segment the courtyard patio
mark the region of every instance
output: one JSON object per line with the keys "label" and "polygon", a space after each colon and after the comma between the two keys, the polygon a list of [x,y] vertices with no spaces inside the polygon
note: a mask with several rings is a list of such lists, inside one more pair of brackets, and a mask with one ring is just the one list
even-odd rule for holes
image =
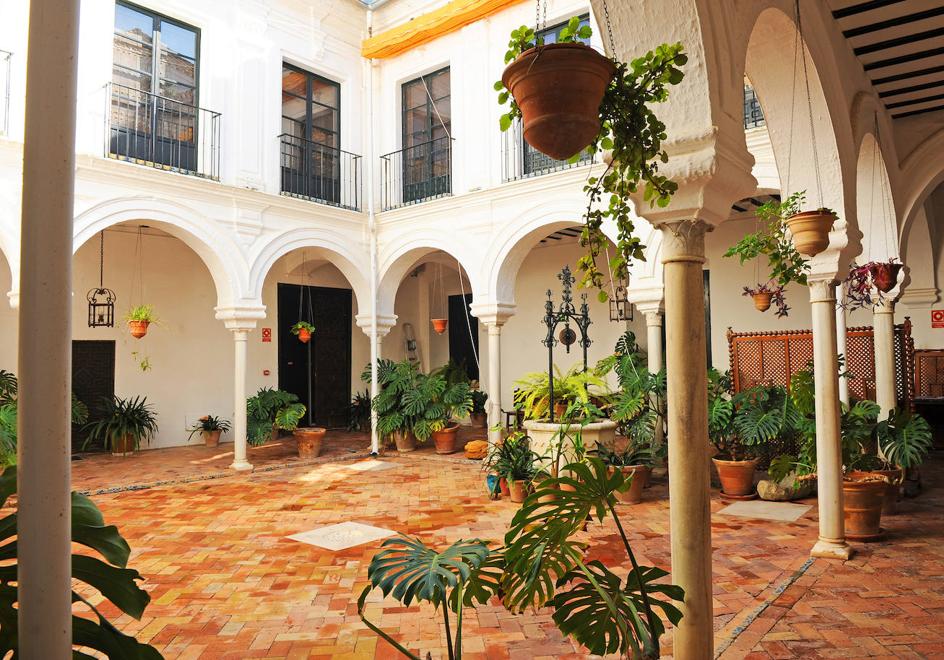
{"label": "courtyard patio", "polygon": [[[367,565],[382,541],[374,540],[334,552],[286,537],[325,526],[351,521],[416,536],[438,547],[466,537],[500,540],[518,505],[487,499],[479,464],[462,458],[437,456],[427,448],[407,456],[385,455],[379,461],[345,449],[365,447],[366,437],[348,436],[331,447],[326,456],[304,465],[277,444],[254,450],[256,470],[250,473],[223,473],[225,448],[181,448],[143,452],[125,461],[97,455],[74,464],[74,488],[93,493],[108,522],[119,524],[133,551],[130,565],[141,572],[153,601],[140,622],[121,615],[105,602],[104,610],[122,630],[154,645],[167,658],[396,658],[400,655],[363,625],[356,614],[356,600],[366,582]],[[812,506],[793,523],[720,514],[728,504],[711,492],[716,657],[731,658],[944,657],[944,527],[941,471],[944,461],[937,454],[924,467],[924,494],[901,502],[899,514],[882,518],[886,536],[879,542],[854,545],[857,553],[850,562],[809,558],[809,549],[818,536],[815,500],[800,501]],[[584,658],[587,654],[562,637],[546,611],[514,617],[497,604],[466,611],[465,658]],[[641,563],[670,568],[668,490],[664,475],[647,488],[642,505],[620,505],[619,512]],[[415,650],[445,658],[445,642],[440,621],[426,606],[405,608],[391,601],[382,603],[377,592],[370,599],[366,615]],[[587,531],[591,557],[617,563],[624,555],[614,526],[593,523]],[[671,628],[664,642],[664,655],[671,655]]]}

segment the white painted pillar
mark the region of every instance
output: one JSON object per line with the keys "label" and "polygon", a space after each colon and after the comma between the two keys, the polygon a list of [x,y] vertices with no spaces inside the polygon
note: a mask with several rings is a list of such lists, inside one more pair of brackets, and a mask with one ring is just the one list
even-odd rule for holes
{"label": "white painted pillar", "polygon": [[[377,363],[382,357],[382,341],[396,323],[396,315],[374,317],[370,314],[358,314],[355,319],[356,323],[369,338],[372,370],[370,388],[371,400],[379,394],[380,388],[376,367]],[[377,414],[371,407],[371,453],[379,454],[382,440],[377,431]]]}
{"label": "white painted pillar", "polygon": [[688,660],[711,659],[713,651],[713,623],[709,467],[707,421],[707,386],[705,316],[702,269],[705,258],[704,236],[707,226],[701,220],[658,225],[663,234],[662,258],[664,266],[665,319],[667,334],[667,348],[670,528],[672,569],[672,582],[684,588],[683,617],[674,634],[673,650],[676,657]]}
{"label": "white painted pillar", "polygon": [[248,461],[248,440],[246,379],[247,371],[247,347],[250,328],[244,327],[231,327],[234,341],[234,425],[234,460],[230,467],[235,470],[241,471],[252,470],[253,466]]}
{"label": "white painted pillar", "polygon": [[501,429],[503,422],[501,408],[501,330],[503,323],[488,323],[488,400],[488,436],[491,443],[501,441]]}
{"label": "white painted pillar", "polygon": [[[844,306],[846,285],[840,282],[837,286],[838,303],[836,306],[836,325],[837,355],[842,355],[848,361],[847,348],[847,320],[846,311]],[[839,398],[842,403],[849,405],[850,401],[849,383],[847,378],[840,378],[838,383],[839,389]]]}
{"label": "white painted pillar", "polygon": [[809,280],[813,333],[818,507],[819,511],[819,538],[810,553],[814,557],[849,559],[853,551],[845,541],[844,526],[842,479],[842,462],[840,440],[840,418],[835,299],[835,281],[831,279]]}
{"label": "white painted pillar", "polygon": [[663,353],[662,338],[663,315],[661,310],[654,310],[645,312],[646,323],[647,327],[647,362],[649,373],[658,373],[662,368]]}
{"label": "white painted pillar", "polygon": [[26,660],[66,660],[72,657],[71,588],[71,421],[72,251],[73,238],[76,90],[79,0],[32,0],[30,7],[22,194],[18,370],[19,382],[18,407],[18,589],[19,595],[18,640],[20,657]]}
{"label": "white painted pillar", "polygon": [[880,419],[886,419],[888,415],[897,405],[897,396],[894,347],[894,318],[895,302],[890,298],[885,298],[882,303],[873,309],[873,335],[875,370],[876,400],[881,409]]}

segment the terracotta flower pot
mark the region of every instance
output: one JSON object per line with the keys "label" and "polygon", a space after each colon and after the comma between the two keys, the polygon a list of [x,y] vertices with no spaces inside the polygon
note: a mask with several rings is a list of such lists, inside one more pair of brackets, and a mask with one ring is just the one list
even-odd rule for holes
{"label": "terracotta flower pot", "polygon": [[443,334],[446,330],[448,322],[448,319],[435,318],[437,319],[431,319],[434,331],[438,334]]}
{"label": "terracotta flower pot", "polygon": [[565,43],[533,48],[519,55],[503,72],[502,81],[522,110],[523,136],[532,147],[555,159],[565,160],[587,147],[600,130],[599,107],[606,89],[615,74],[614,63],[588,46],[578,43]]}
{"label": "terracotta flower pot", "polygon": [[888,293],[896,285],[899,273],[903,265],[899,263],[884,262],[886,263],[872,263],[870,266],[870,274],[874,285],[883,293]]}
{"label": "terracotta flower pot", "polygon": [[525,499],[527,495],[529,482],[525,480],[514,480],[509,484],[511,501],[517,503],[522,503]]}
{"label": "terracotta flower pot", "polygon": [[415,435],[410,431],[404,431],[400,430],[391,434],[394,440],[398,452],[404,453],[413,451],[416,449],[417,443]]}
{"label": "terracotta flower pot", "polygon": [[837,216],[823,208],[818,210],[799,213],[785,221],[791,232],[794,245],[801,254],[812,257],[818,254],[827,248],[829,243],[829,233]]}
{"label": "terracotta flower pot", "polygon": [[206,447],[217,447],[219,444],[220,438],[222,431],[220,430],[214,430],[212,431],[204,431],[203,435]]}
{"label": "terracotta flower pot", "polygon": [[130,456],[134,454],[135,450],[135,444],[133,439],[129,434],[118,438],[113,438],[111,442],[111,452],[113,456],[120,457]]}
{"label": "terracotta flower pot", "polygon": [[296,441],[299,458],[304,459],[316,458],[320,455],[323,439],[326,433],[326,429],[319,427],[305,427],[296,429],[293,434]]}
{"label": "terracotta flower pot", "polygon": [[455,453],[457,450],[457,438],[458,424],[452,423],[442,430],[433,432],[432,436],[435,446],[436,453],[442,455]]}
{"label": "terracotta flower pot", "polygon": [[625,478],[632,478],[630,487],[625,492],[615,492],[616,499],[620,502],[631,504],[636,504],[642,501],[643,490],[647,482],[648,474],[651,470],[649,467],[639,465],[635,466],[623,466],[619,468]]}
{"label": "terracotta flower pot", "polygon": [[143,338],[147,333],[150,321],[141,321],[129,320],[127,323],[131,335],[135,338]]}
{"label": "terracotta flower pot", "polygon": [[849,474],[849,477],[854,480],[860,480],[872,476],[880,476],[887,479],[886,490],[882,508],[883,515],[892,515],[897,513],[897,504],[899,497],[899,490],[903,477],[901,469],[896,468],[887,470],[875,470],[866,472],[862,471],[854,471]]}
{"label": "terracotta flower pot", "polygon": [[754,483],[754,475],[757,463],[757,459],[741,461],[731,461],[711,458],[717,469],[722,486],[723,495],[737,499],[753,499],[756,495]]}
{"label": "terracotta flower pot", "polygon": [[499,482],[499,487],[502,497],[510,497],[511,491],[506,477],[500,477]]}
{"label": "terracotta flower pot", "polygon": [[751,295],[756,309],[761,312],[765,312],[771,307],[772,295],[770,292],[758,292]]}
{"label": "terracotta flower pot", "polygon": [[843,481],[843,491],[845,534],[847,538],[855,540],[870,540],[878,538],[881,534],[881,516],[888,485],[885,481],[876,479],[868,481],[855,480],[857,473],[851,473],[849,479]]}
{"label": "terracotta flower pot", "polygon": [[304,343],[308,343],[311,338],[311,334],[309,330],[304,328],[300,328],[297,335],[300,342]]}
{"label": "terracotta flower pot", "polygon": [[483,412],[474,412],[470,414],[470,426],[473,428],[477,428],[479,429],[486,428],[487,424],[487,413]]}

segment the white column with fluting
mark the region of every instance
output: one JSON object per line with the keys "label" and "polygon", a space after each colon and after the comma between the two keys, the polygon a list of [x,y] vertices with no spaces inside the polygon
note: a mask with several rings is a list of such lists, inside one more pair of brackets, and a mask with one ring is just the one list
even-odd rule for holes
{"label": "white column with fluting", "polygon": [[23,660],[66,660],[72,657],[71,541],[71,391],[72,281],[76,96],[76,73],[79,9],[79,0],[32,0],[30,7],[22,194],[18,371],[18,542],[18,652]]}
{"label": "white column with fluting", "polygon": [[836,302],[835,282],[832,278],[809,281],[812,318],[814,361],[818,509],[819,513],[819,538],[811,552],[812,557],[847,559],[851,557],[852,550],[845,540],[843,511],[842,462],[840,439],[840,418],[836,322],[835,306]]}
{"label": "white column with fluting", "polygon": [[235,470],[242,471],[251,470],[253,466],[248,462],[248,439],[246,377],[247,373],[247,354],[248,338],[251,327],[229,327],[233,334],[234,344],[234,459],[230,467]]}
{"label": "white column with fluting", "polygon": [[[847,346],[847,320],[846,311],[844,306],[845,298],[845,284],[840,282],[837,286],[836,325],[837,355],[842,355],[848,365]],[[848,380],[847,378],[839,378],[839,398],[841,402],[847,405],[850,403],[850,394]]]}
{"label": "white column with fluting", "polygon": [[705,315],[702,270],[705,259],[704,237],[707,226],[701,220],[659,225],[663,235],[662,261],[664,265],[665,301],[668,436],[669,440],[669,487],[672,582],[684,588],[683,618],[674,634],[673,650],[676,658],[707,660],[713,656],[713,622],[709,466],[707,420],[707,389]]}
{"label": "white column with fluting", "polygon": [[873,330],[876,400],[881,409],[880,419],[886,419],[888,415],[897,405],[897,396],[894,348],[894,318],[895,304],[893,298],[885,297],[882,302],[873,309]]}

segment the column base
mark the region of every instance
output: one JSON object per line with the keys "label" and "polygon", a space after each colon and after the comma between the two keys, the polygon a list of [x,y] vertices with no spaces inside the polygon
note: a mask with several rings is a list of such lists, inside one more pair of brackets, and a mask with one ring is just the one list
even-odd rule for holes
{"label": "column base", "polygon": [[821,539],[816,542],[810,553],[811,557],[818,558],[849,560],[854,554],[854,550],[844,541]]}
{"label": "column base", "polygon": [[234,461],[230,466],[231,469],[238,471],[249,471],[253,469],[253,465],[247,461]]}

